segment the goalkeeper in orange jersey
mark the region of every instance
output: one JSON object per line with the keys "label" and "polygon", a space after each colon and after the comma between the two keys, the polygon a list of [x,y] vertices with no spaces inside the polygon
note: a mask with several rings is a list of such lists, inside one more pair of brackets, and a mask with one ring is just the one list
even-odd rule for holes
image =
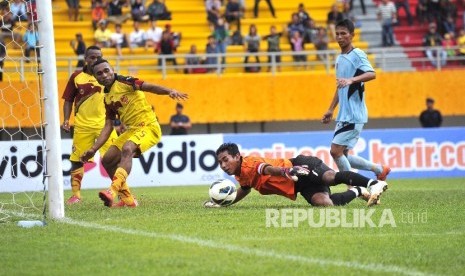
{"label": "goalkeeper in orange jersey", "polygon": [[[188,98],[187,94],[178,91],[142,81],[136,78],[117,75],[108,61],[101,59],[95,62],[92,68],[92,72],[99,83],[104,86],[104,100],[106,111],[105,125],[93,146],[81,155],[81,162],[87,162],[107,140],[113,130],[113,123],[117,116],[126,129],[112,144],[102,159],[102,164],[112,180],[110,188],[99,193],[99,197],[103,201],[105,206],[112,207],[121,207],[125,206],[134,207],[139,205],[130,191],[126,180],[132,168],[132,158],[137,157],[155,145],[160,141],[162,133],[155,114],[147,100],[144,91],[160,95],[166,95],[175,100],[183,100]],[[113,203],[118,194],[121,200],[117,203]]]}
{"label": "goalkeeper in orange jersey", "polygon": [[[322,206],[345,205],[357,197],[360,197],[368,201],[368,207],[377,204],[380,196],[387,187],[387,183],[383,181],[370,179],[351,171],[336,172],[328,167],[317,157],[300,155],[290,159],[276,159],[248,156],[241,156],[237,145],[233,143],[225,143],[218,148],[216,153],[219,164],[222,170],[229,175],[234,175],[240,186],[233,204],[238,202],[248,195],[252,187],[262,195],[276,194],[295,200],[299,192],[311,206]],[[345,183],[354,187],[344,192],[331,194],[329,186]],[[210,200],[204,203],[204,207],[221,207]]]}
{"label": "goalkeeper in orange jersey", "polygon": [[[105,107],[103,103],[104,94],[103,87],[97,81],[93,75],[91,68],[97,59],[102,58],[102,53],[100,48],[96,46],[91,46],[86,49],[84,58],[85,64],[82,70],[75,71],[70,77],[62,97],[64,100],[63,108],[64,116],[64,121],[62,127],[66,133],[70,131],[70,124],[69,119],[74,106],[74,128],[72,152],[70,156],[71,168],[71,180],[72,196],[67,200],[67,204],[75,204],[81,202],[81,184],[84,174],[83,164],[79,161],[83,152],[93,145],[105,123]],[[110,138],[100,149],[100,155],[103,156],[110,146],[111,140],[117,137],[116,132],[111,132]]]}

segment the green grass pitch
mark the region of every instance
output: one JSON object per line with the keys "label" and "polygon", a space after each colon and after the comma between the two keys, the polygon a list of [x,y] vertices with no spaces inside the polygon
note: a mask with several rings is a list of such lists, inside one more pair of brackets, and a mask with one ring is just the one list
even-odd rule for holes
{"label": "green grass pitch", "polygon": [[[112,209],[104,207],[98,198],[95,190],[83,190],[83,202],[77,206],[65,206],[66,219],[62,221],[49,221],[45,227],[20,228],[12,221],[0,224],[1,247],[0,251],[1,275],[311,275],[465,275],[465,178],[443,179],[391,180],[389,189],[381,197],[381,205],[373,207],[375,211],[371,218],[377,226],[384,209],[390,211],[395,219],[396,227],[389,224],[382,227],[311,227],[305,220],[296,227],[266,227],[266,208],[278,209],[295,208],[306,210],[310,208],[300,196],[296,202],[277,196],[261,196],[255,191],[237,205],[225,208],[209,209],[202,208],[202,202],[207,199],[207,186],[140,188],[133,189],[141,205],[135,209]],[[372,210],[366,208],[363,201],[356,199],[347,206],[330,208],[339,211],[345,210],[349,215],[358,210]],[[65,191],[65,198],[69,197],[70,191]],[[1,202],[7,195],[3,194]]]}

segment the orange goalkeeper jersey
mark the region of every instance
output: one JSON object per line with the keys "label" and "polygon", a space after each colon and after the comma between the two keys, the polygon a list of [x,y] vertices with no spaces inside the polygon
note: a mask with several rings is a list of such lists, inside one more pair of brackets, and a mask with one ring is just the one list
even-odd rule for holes
{"label": "orange goalkeeper jersey", "polygon": [[283,176],[275,176],[258,174],[260,165],[267,164],[273,166],[290,168],[292,165],[291,161],[287,159],[271,159],[259,157],[245,156],[247,157],[242,157],[241,172],[239,176],[235,176],[236,179],[242,187],[250,187],[256,189],[260,194],[267,195],[274,194],[284,196],[292,200],[296,200],[295,185],[293,181]]}
{"label": "orange goalkeeper jersey", "polygon": [[124,125],[129,128],[136,127],[146,126],[157,122],[156,116],[151,106],[148,102],[143,91],[140,90],[143,83],[143,81],[135,78],[116,75],[115,80],[109,91],[105,89],[105,96],[106,118],[114,120],[118,114],[119,118]]}

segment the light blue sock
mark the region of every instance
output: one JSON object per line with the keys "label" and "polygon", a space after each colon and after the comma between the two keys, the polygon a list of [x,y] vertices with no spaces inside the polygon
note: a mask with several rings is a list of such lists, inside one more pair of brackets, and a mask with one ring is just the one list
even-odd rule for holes
{"label": "light blue sock", "polygon": [[345,171],[350,171],[351,169],[351,165],[349,161],[345,155],[342,155],[342,156],[335,160],[335,161],[340,172]]}
{"label": "light blue sock", "polygon": [[357,169],[369,171],[373,171],[376,175],[381,173],[383,169],[381,165],[376,164],[363,158],[359,156],[349,155],[347,158],[349,162],[352,167]]}

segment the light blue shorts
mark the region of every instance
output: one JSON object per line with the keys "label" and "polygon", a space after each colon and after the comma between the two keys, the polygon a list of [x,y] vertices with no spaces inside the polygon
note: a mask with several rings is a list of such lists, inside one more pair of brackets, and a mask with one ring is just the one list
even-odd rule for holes
{"label": "light blue shorts", "polygon": [[337,122],[332,142],[334,144],[345,146],[349,149],[350,149],[354,148],[360,136],[360,134],[363,129],[364,124],[359,124],[343,122]]}

